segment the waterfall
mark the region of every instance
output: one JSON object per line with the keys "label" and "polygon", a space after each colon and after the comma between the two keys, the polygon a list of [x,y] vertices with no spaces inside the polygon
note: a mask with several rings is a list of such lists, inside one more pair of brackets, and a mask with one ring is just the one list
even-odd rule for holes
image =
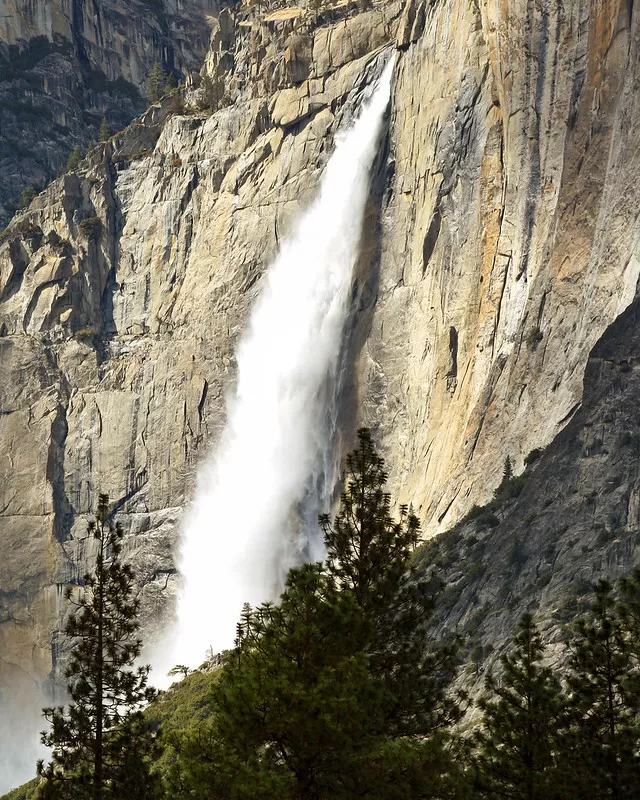
{"label": "waterfall", "polygon": [[266,273],[263,286],[237,350],[237,385],[228,402],[226,427],[211,459],[200,468],[194,501],[184,516],[179,565],[184,584],[177,606],[178,629],[169,648],[175,661],[194,667],[201,663],[209,646],[215,652],[232,646],[243,602],[254,604],[278,598],[288,568],[305,559],[322,559],[323,547],[318,525],[304,523],[326,508],[336,480],[332,470],[334,401],[340,356],[373,161],[377,150],[384,116],[389,100],[393,66],[390,62],[352,127],[336,135],[336,147],[326,166],[315,201],[306,209]]}

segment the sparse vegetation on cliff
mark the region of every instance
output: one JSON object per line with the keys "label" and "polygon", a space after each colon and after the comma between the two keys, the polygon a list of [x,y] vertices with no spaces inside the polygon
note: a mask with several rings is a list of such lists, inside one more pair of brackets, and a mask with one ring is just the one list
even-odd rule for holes
{"label": "sparse vegetation on cliff", "polygon": [[88,217],[80,221],[79,228],[82,233],[88,240],[93,241],[98,239],[102,230],[102,224],[100,220],[96,215],[91,217]]}

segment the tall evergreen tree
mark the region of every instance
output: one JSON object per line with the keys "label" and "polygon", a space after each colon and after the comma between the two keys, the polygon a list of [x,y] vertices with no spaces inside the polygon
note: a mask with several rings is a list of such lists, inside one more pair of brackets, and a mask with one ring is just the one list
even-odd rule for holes
{"label": "tall evergreen tree", "polygon": [[544,650],[539,633],[530,614],[524,614],[520,621],[514,640],[515,650],[501,657],[502,675],[498,681],[492,674],[487,679],[487,694],[478,702],[483,714],[482,725],[476,735],[478,750],[477,761],[480,797],[511,798],[515,800],[549,800],[555,796],[557,737],[562,711],[562,702],[560,698],[560,683],[551,670],[541,664]]}
{"label": "tall evergreen tree", "polygon": [[345,487],[341,497],[340,509],[333,522],[328,515],[320,516],[320,522],[326,543],[328,568],[340,586],[352,592],[359,607],[375,616],[386,611],[389,605],[397,601],[397,593],[404,580],[411,554],[418,541],[420,527],[418,519],[404,506],[400,506],[400,519],[396,522],[391,513],[391,496],[385,490],[387,475],[384,461],[377,453],[369,430],[361,429],[358,433],[358,446],[346,459]]}
{"label": "tall evergreen tree", "polygon": [[374,636],[368,648],[372,673],[381,682],[388,700],[387,723],[396,735],[430,734],[437,727],[446,727],[459,716],[458,706],[446,691],[456,670],[456,646],[428,648],[428,630],[437,596],[436,587],[430,582],[418,578],[411,564],[411,556],[417,544],[420,530],[419,521],[407,506],[400,506],[397,521],[391,513],[391,495],[386,491],[387,475],[384,460],[377,454],[369,429],[361,429],[358,433],[358,447],[347,457],[345,483],[339,512],[333,521],[326,515],[320,518],[326,545],[328,570],[342,590],[352,593],[356,602],[374,624]]}
{"label": "tall evergreen tree", "polygon": [[[123,530],[111,520],[107,495],[100,495],[96,518],[89,524],[89,533],[96,541],[98,550],[94,574],[84,576],[84,590],[66,624],[65,634],[74,644],[65,673],[71,701],[67,707],[45,708],[44,713],[52,728],[42,734],[42,742],[52,749],[52,760],[46,767],[40,762],[37,770],[44,781],[40,794],[43,799],[106,800],[110,798],[144,800],[155,797],[156,782],[150,773],[150,760],[154,747],[154,739],[143,715],[143,708],[156,694],[147,684],[149,667],[132,668],[141,650],[138,615],[139,603],[134,597],[134,575],[131,567],[121,563]],[[70,589],[66,596],[72,601]]]}
{"label": "tall evergreen tree", "polygon": [[637,788],[640,783],[640,763],[637,753],[640,731],[636,723],[640,697],[631,690],[628,677],[634,673],[633,657],[616,606],[611,584],[601,579],[595,586],[595,599],[589,615],[576,621],[568,682],[570,697],[571,725],[565,749],[565,759],[569,773],[565,783],[578,790],[578,797],[581,791],[594,800],[609,798],[628,800],[637,796]]}
{"label": "tall evergreen tree", "polygon": [[68,157],[65,168],[67,172],[73,171],[79,166],[82,161],[83,157],[79,147],[75,147]]}
{"label": "tall evergreen tree", "polygon": [[503,473],[503,482],[510,481],[513,477],[513,468],[511,460],[508,454],[504,462]]}
{"label": "tall evergreen tree", "polygon": [[348,473],[340,511],[333,524],[326,517],[321,520],[326,536],[328,564],[310,564],[290,571],[279,606],[268,604],[243,612],[235,655],[224,669],[214,693],[215,719],[207,730],[177,742],[178,755],[171,792],[174,797],[286,798],[293,800],[345,800],[358,797],[387,799],[454,797],[453,766],[444,729],[456,715],[456,708],[444,696],[454,670],[450,651],[426,650],[427,624],[434,602],[433,591],[420,583],[410,569],[410,556],[418,536],[418,520],[403,507],[396,523],[391,514],[391,500],[385,492],[386,472],[367,431],[359,432],[360,446],[348,459]]}
{"label": "tall evergreen tree", "polygon": [[106,115],[102,119],[99,132],[99,140],[101,144],[108,141],[111,134],[108,121]]}

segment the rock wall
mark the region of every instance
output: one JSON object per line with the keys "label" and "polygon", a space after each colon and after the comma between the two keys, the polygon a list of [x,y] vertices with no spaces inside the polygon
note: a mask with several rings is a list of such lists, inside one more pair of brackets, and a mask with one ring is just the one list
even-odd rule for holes
{"label": "rock wall", "polygon": [[428,534],[448,527],[495,489],[507,453],[520,471],[526,453],[555,439],[580,408],[584,370],[593,344],[634,299],[640,264],[637,255],[638,158],[633,133],[639,113],[632,89],[638,76],[638,22],[621,2],[428,2],[382,3],[365,12],[347,3],[316,14],[283,8],[260,19],[245,12],[219,14],[206,68],[219,87],[220,108],[210,116],[156,106],[114,140],[94,151],[80,169],[51,184],[8,228],[0,245],[0,644],[0,679],[42,680],[56,665],[61,588],[77,582],[93,556],[84,530],[98,491],[108,491],[128,532],[127,553],[136,567],[143,592],[148,639],[163,622],[175,584],[172,549],[179,513],[189,496],[198,459],[224,423],[224,394],[234,377],[233,349],[263,273],[293,218],[311,197],[340,120],[347,119],[386,55],[395,48],[397,60],[389,134],[376,169],[358,277],[352,343],[353,368],[345,401],[345,443],[357,418],[372,426],[391,467],[391,488],[401,501],[412,501]]}
{"label": "rock wall", "polygon": [[[584,368],[590,350],[608,325],[635,297],[639,269],[637,235],[638,164],[634,131],[638,110],[633,88],[638,72],[638,30],[625,3],[454,2],[407,9],[402,30],[391,138],[393,175],[389,204],[383,216],[379,292],[371,332],[361,357],[363,418],[379,426],[402,499],[416,504],[429,532],[450,527],[474,501],[488,499],[500,478],[505,457],[509,455],[519,472],[529,450],[549,443],[580,406]],[[412,15],[423,35],[414,44],[406,34]]]}
{"label": "rock wall", "polygon": [[638,422],[638,403],[640,351],[640,298],[636,300],[610,325],[590,353],[585,372],[582,404],[570,421],[543,453],[535,453],[520,480],[522,488],[517,498],[506,499],[490,514],[479,514],[430,541],[419,555],[425,572],[432,570],[447,584],[440,601],[436,622],[444,635],[453,631],[462,634],[473,663],[462,679],[466,684],[482,675],[493,664],[512,635],[515,621],[526,611],[534,614],[552,658],[565,658],[566,626],[593,602],[593,585],[603,576],[614,582],[640,562],[639,500],[640,496],[640,432]]}
{"label": "rock wall", "polygon": [[165,70],[181,75],[200,68],[208,47],[213,12],[220,10],[218,0],[197,0],[186,5],[176,0],[33,0],[0,0],[0,215],[0,227],[7,223],[26,185],[41,188],[58,173],[75,145],[85,149],[90,139],[97,141],[101,118],[106,115],[112,132],[123,128],[144,109],[145,82],[152,65],[157,61]]}
{"label": "rock wall", "polygon": [[[12,556],[0,567],[0,634],[3,654],[0,681],[7,678],[12,663],[34,681],[56,671],[62,588],[79,582],[94,556],[85,528],[99,491],[108,491],[129,534],[126,553],[135,566],[143,592],[148,641],[165,618],[176,579],[172,553],[177,518],[193,484],[195,465],[204,445],[214,441],[224,421],[224,393],[234,375],[233,350],[263,272],[295,214],[309,201],[332,146],[333,132],[343,116],[350,116],[385,57],[383,49],[393,38],[401,8],[398,3],[365,14],[365,37],[352,41],[347,36],[363,19],[347,17],[306,33],[313,46],[335,28],[347,35],[325,51],[323,64],[309,63],[307,79],[294,85],[286,70],[273,77],[296,41],[289,22],[238,27],[224,14],[222,24],[232,24],[238,52],[224,78],[231,101],[214,114],[171,114],[171,101],[153,107],[124,133],[92,152],[81,168],[56,181],[11,223],[0,246],[0,445],[5,458],[0,469],[0,542]],[[237,81],[240,65],[261,52],[253,80]],[[273,92],[265,88],[271,80],[282,86]]]}

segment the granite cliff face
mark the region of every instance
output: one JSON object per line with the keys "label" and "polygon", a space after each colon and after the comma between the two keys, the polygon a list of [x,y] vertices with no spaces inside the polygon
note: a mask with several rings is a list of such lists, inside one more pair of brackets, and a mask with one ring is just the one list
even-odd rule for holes
{"label": "granite cliff face", "polygon": [[[226,10],[217,16],[205,65],[221,101],[215,114],[172,113],[166,104],[153,107],[126,131],[92,152],[81,168],[50,185],[6,230],[0,250],[0,683],[42,681],[56,665],[61,589],[78,581],[93,555],[84,530],[98,490],[108,491],[128,532],[127,549],[143,588],[148,636],[163,622],[175,584],[172,550],[180,510],[189,497],[198,458],[221,430],[225,391],[234,377],[233,349],[264,270],[293,218],[312,196],[338,124],[350,116],[363,88],[395,49],[397,61],[389,131],[375,170],[349,340],[352,368],[344,402],[344,427],[348,437],[356,418],[373,427],[391,467],[391,488],[401,501],[412,501],[429,534],[452,527],[470,507],[491,497],[508,454],[519,472],[529,450],[558,442],[582,420],[583,378],[594,345],[634,300],[640,267],[637,218],[640,166],[634,132],[640,112],[633,88],[639,76],[638,21],[627,3],[574,0],[564,3],[411,0],[378,4],[365,11],[344,3],[315,15],[295,8],[261,16]],[[619,452],[626,465],[611,503],[626,515],[614,530],[637,526],[637,459]],[[518,531],[501,522],[485,555],[495,561]],[[494,566],[484,571],[485,602],[495,602],[506,575]],[[558,485],[580,482],[575,448],[563,463]],[[626,539],[614,569],[633,562],[638,550]],[[578,525],[572,546],[555,548],[569,560],[588,533]],[[454,623],[472,613],[465,604],[462,594],[450,606]],[[538,468],[551,478],[560,462],[545,454]],[[585,557],[593,573],[603,550],[596,544]],[[607,363],[615,364],[623,338],[608,345]],[[622,354],[633,376],[634,355]]]}
{"label": "granite cliff face", "polygon": [[102,116],[106,116],[112,131],[120,130],[144,109],[145,81],[154,62],[179,76],[199,68],[207,51],[213,13],[219,10],[218,0],[199,0],[185,4],[177,0],[127,0],[123,3],[109,0],[0,0],[0,227],[7,223],[24,188],[28,185],[41,188],[57,174],[74,147],[86,148],[90,140],[97,141]]}

